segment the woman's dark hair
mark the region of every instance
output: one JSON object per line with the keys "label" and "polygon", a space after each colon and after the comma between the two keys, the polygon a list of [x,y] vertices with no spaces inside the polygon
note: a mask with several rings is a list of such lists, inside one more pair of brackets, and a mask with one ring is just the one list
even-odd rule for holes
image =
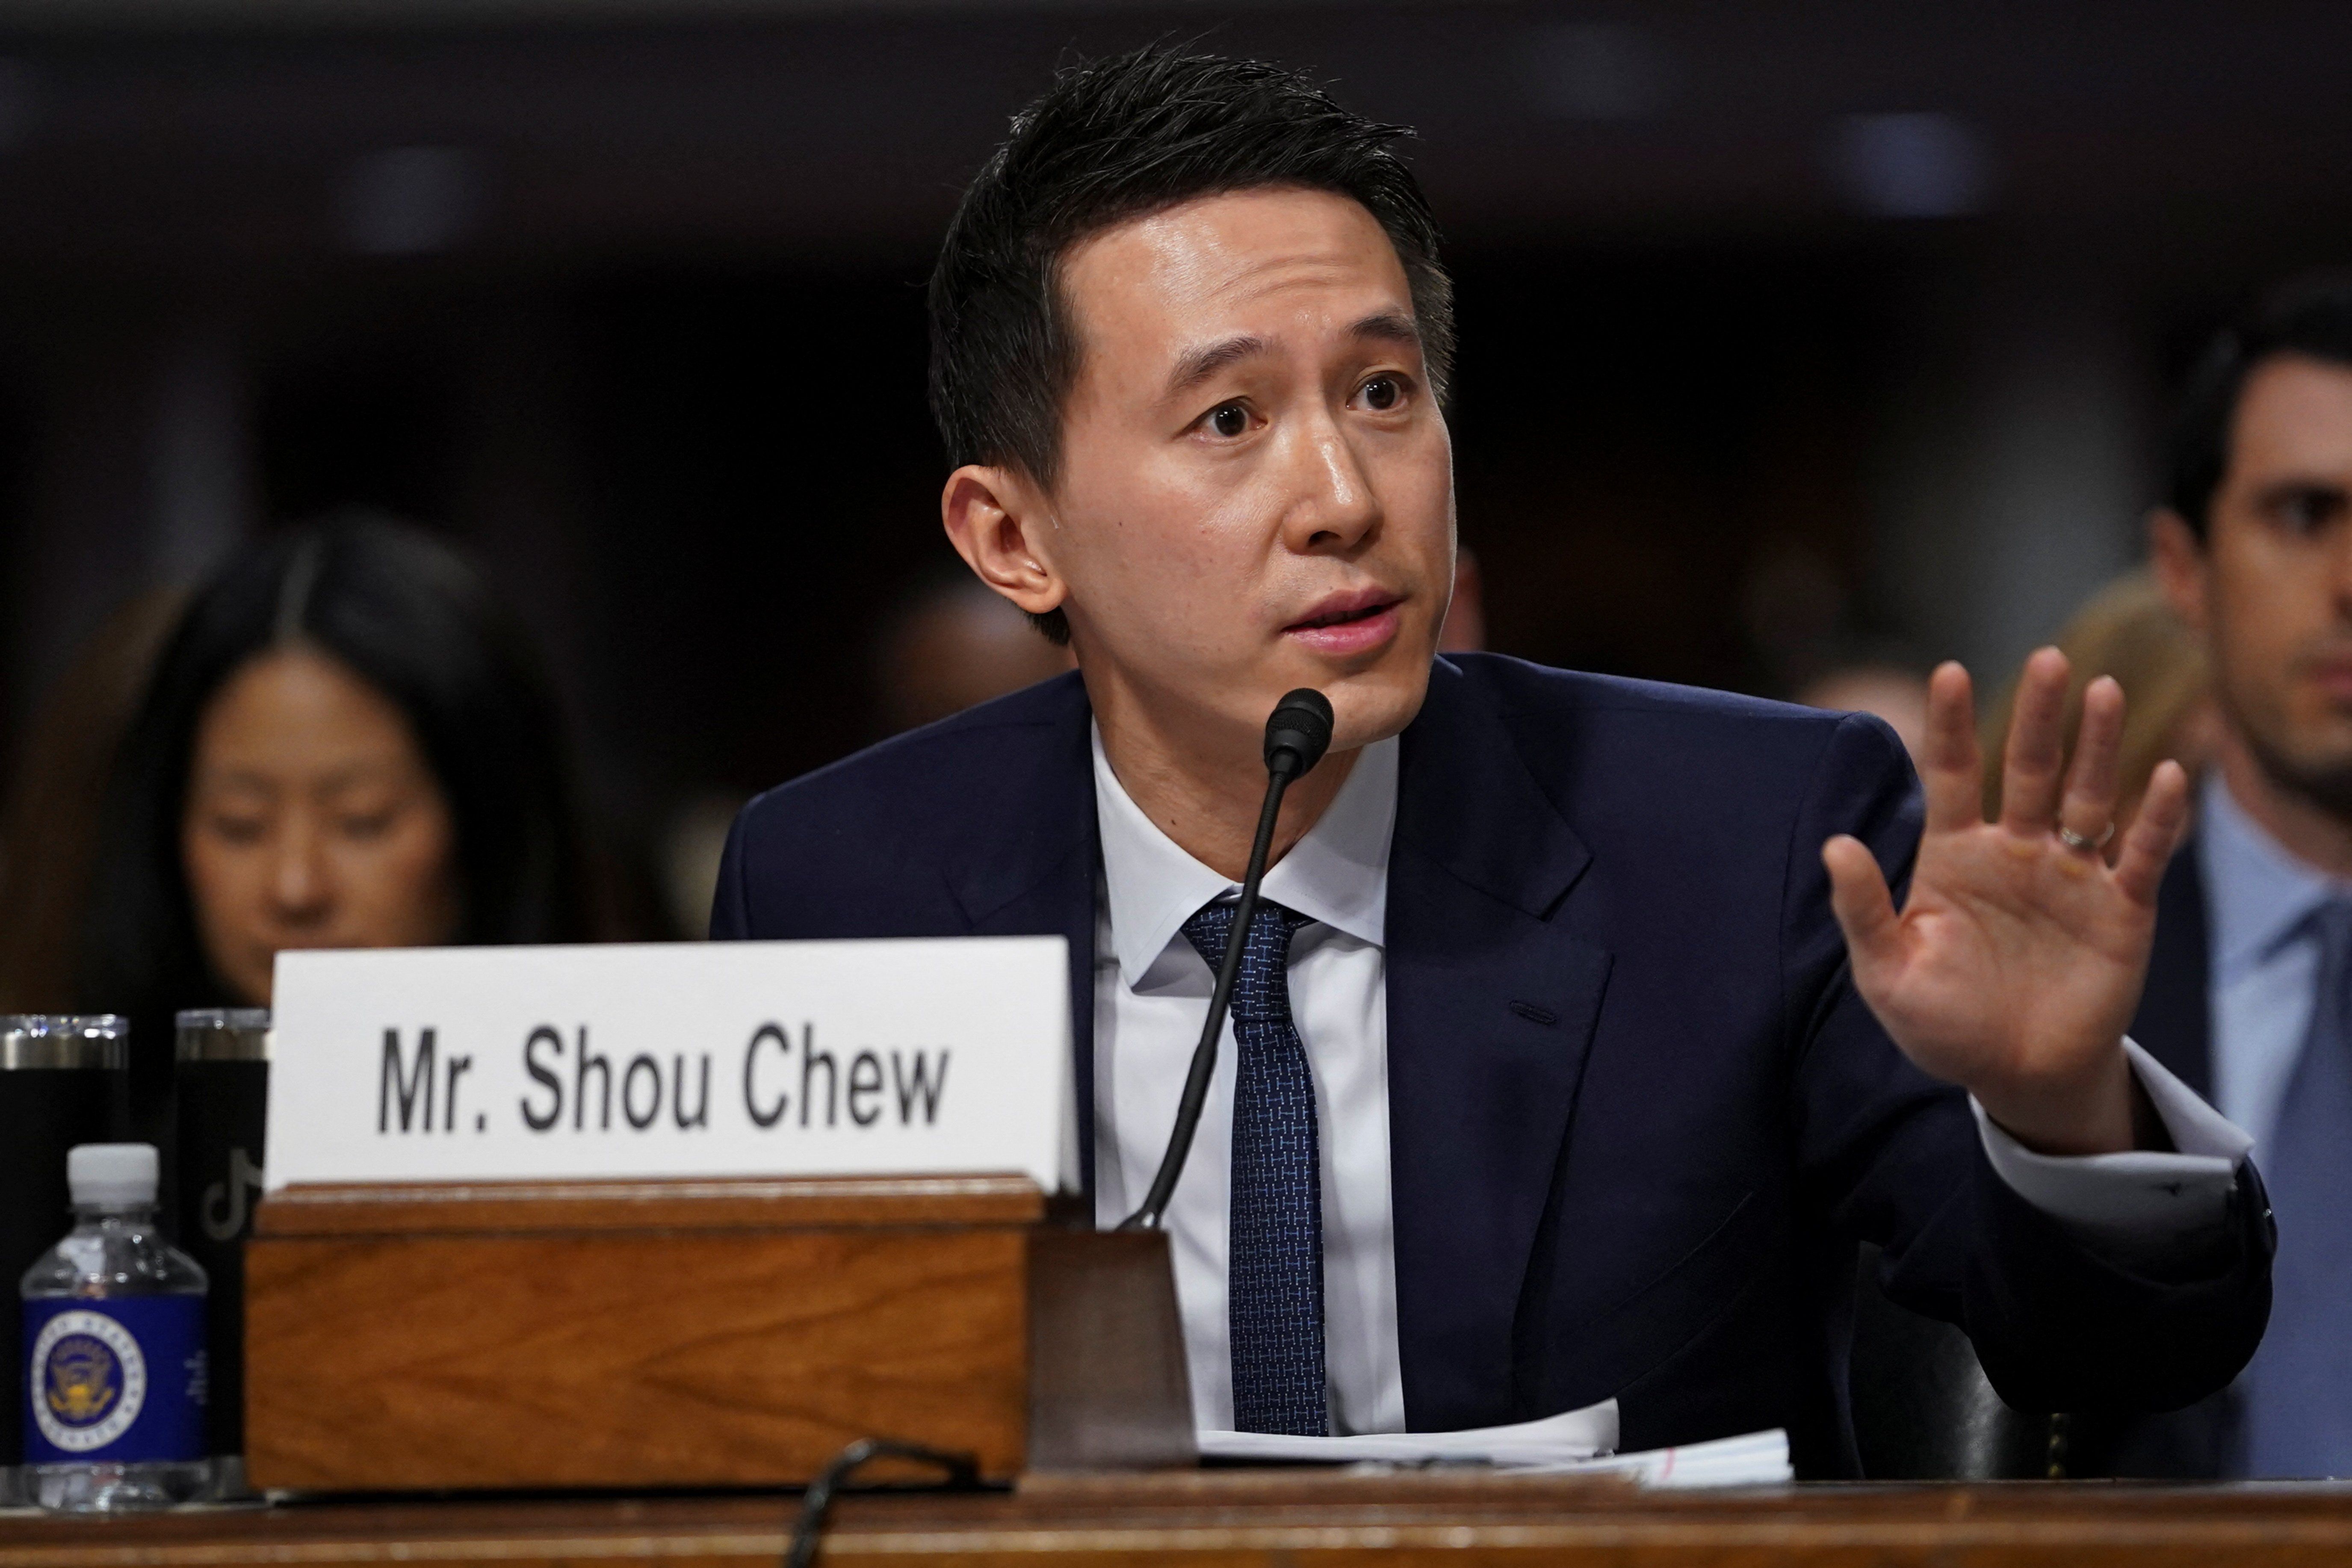
{"label": "woman's dark hair", "polygon": [[[1078,374],[1078,342],[1055,273],[1072,246],[1104,228],[1204,195],[1285,185],[1332,192],[1360,203],[1382,226],[1404,268],[1433,389],[1444,398],[1454,347],[1451,285],[1438,259],[1438,227],[1415,178],[1391,144],[1410,132],[1354,115],[1306,78],[1276,66],[1151,47],[1062,70],[1047,92],[1015,116],[1009,135],[964,191],[930,280],[930,404],[952,464],[1006,463],[1050,487],[1059,467],[1062,406]],[[1034,619],[1050,638],[1067,641],[1067,622],[1058,610]]]}
{"label": "woman's dark hair", "polygon": [[2167,502],[2201,541],[2209,535],[2210,503],[2230,467],[2232,429],[2245,384],[2255,369],[2274,357],[2293,355],[2352,368],[2352,277],[2337,274],[2309,277],[2284,286],[2244,321],[2216,334],[2185,387],[2170,437]]}
{"label": "woman's dark hair", "polygon": [[389,699],[404,715],[450,809],[461,904],[459,942],[504,943],[590,940],[594,934],[593,884],[564,726],[551,685],[524,632],[463,559],[418,531],[380,519],[344,517],[290,531],[238,555],[195,595],[163,653],[117,761],[83,943],[82,1005],[131,1016],[135,1100],[152,1100],[138,1080],[168,1077],[174,1009],[235,1002],[202,952],[182,856],[182,826],[198,723],[215,694],[257,656],[294,645],[329,655]]}

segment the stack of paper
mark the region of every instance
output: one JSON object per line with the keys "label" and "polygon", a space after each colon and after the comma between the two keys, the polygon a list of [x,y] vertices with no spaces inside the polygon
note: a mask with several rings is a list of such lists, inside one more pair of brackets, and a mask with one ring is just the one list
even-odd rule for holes
{"label": "stack of paper", "polygon": [[1647,1486],[1675,1488],[1770,1485],[1792,1479],[1785,1431],[1776,1430],[1687,1446],[1622,1455],[1614,1452],[1620,1428],[1614,1400],[1525,1424],[1447,1433],[1383,1434],[1332,1437],[1307,1437],[1223,1431],[1200,1432],[1200,1450],[1205,1458],[1257,1462],[1372,1463],[1421,1466],[1444,1464],[1486,1465],[1521,1472],[1624,1474]]}
{"label": "stack of paper", "polygon": [[1523,1472],[1533,1468],[1548,1473],[1619,1473],[1630,1475],[1643,1486],[1665,1488],[1744,1487],[1783,1484],[1793,1480],[1786,1432],[1780,1428],[1696,1444],[1621,1455],[1607,1455],[1541,1467],[1513,1467]]}

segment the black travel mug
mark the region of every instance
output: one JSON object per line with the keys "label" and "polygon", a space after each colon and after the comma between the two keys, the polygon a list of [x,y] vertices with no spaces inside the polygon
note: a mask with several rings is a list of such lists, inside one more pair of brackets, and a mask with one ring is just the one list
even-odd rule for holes
{"label": "black travel mug", "polygon": [[0,1015],[0,1339],[9,1369],[3,1384],[10,1400],[5,1421],[0,1419],[0,1468],[21,1463],[26,1402],[19,1285],[26,1270],[72,1227],[67,1174],[67,1152],[77,1144],[115,1142],[127,1112],[128,1021],[117,1016]]}
{"label": "black travel mug", "polygon": [[176,1243],[203,1266],[208,1275],[208,1451],[218,1458],[220,1490],[241,1491],[244,1426],[244,1246],[263,1186],[270,1014],[260,1008],[209,1008],[183,1011],[176,1016],[175,1079],[177,1191]]}

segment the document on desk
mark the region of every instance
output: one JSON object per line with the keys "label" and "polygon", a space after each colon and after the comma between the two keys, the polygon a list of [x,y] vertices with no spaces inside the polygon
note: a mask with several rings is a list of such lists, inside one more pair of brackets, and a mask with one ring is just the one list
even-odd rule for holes
{"label": "document on desk", "polygon": [[1513,1426],[1441,1433],[1377,1434],[1334,1437],[1311,1437],[1208,1430],[1197,1435],[1203,1458],[1257,1462],[1486,1465],[1523,1473],[1627,1475],[1647,1487],[1692,1488],[1769,1485],[1792,1480],[1786,1433],[1777,1429],[1703,1443],[1627,1454],[1614,1453],[1619,1430],[1618,1407],[1613,1401]]}

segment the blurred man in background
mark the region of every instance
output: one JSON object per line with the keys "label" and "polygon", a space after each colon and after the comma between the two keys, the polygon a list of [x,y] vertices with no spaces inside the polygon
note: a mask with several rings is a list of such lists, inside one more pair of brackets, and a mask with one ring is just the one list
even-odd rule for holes
{"label": "blurred man in background", "polygon": [[[1070,650],[1041,635],[1022,613],[957,563],[952,572],[926,576],[907,591],[884,623],[872,648],[873,738],[881,739],[943,719],[1075,668]],[[695,796],[675,813],[663,837],[659,869],[667,911],[677,935],[700,941],[708,932],[710,907],[729,829],[747,798],[740,791],[712,790]]]}
{"label": "blurred man in background", "polygon": [[926,583],[908,596],[888,625],[876,651],[877,711],[886,735],[929,723],[1075,668],[1070,651],[1036,634],[1020,611],[959,566],[955,573]]}
{"label": "blurred man in background", "polygon": [[2270,1330],[2252,1363],[2224,1394],[2140,1429],[2116,1459],[2118,1472],[2347,1477],[2352,1469],[2352,283],[2340,281],[2284,294],[2248,327],[2220,339],[2192,383],[2174,440],[2168,502],[2150,521],[2157,573],[2168,599],[2206,646],[2221,714],[2215,762],[2202,787],[2199,831],[2163,881],[2149,982],[2131,1035],[2252,1134],[2261,1148],[2281,1237]]}
{"label": "blurred man in background", "polygon": [[[1829,710],[1866,712],[1884,721],[1892,728],[1916,763],[1919,761],[1927,729],[1928,683],[1925,675],[1903,664],[1885,659],[1841,664],[1831,668],[1797,689],[1794,700],[1802,705]],[[2077,684],[2087,678],[2077,674]]]}

